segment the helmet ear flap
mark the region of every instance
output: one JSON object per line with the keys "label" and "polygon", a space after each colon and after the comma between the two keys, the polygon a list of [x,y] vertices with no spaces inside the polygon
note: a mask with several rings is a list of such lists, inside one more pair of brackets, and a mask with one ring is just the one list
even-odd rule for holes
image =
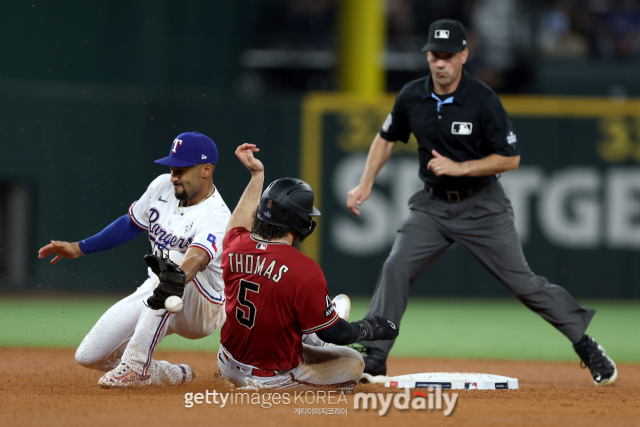
{"label": "helmet ear flap", "polygon": [[312,219],[311,218],[311,222],[308,228],[301,232],[298,238],[299,241],[302,242],[310,235],[311,235],[314,230],[316,226],[316,222]]}

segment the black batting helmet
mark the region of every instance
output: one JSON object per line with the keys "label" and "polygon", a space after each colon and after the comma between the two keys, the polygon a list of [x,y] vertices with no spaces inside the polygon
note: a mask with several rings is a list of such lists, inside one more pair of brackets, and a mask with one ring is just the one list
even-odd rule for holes
{"label": "black batting helmet", "polygon": [[321,215],[319,210],[313,207],[314,195],[312,188],[304,181],[293,178],[282,178],[272,182],[263,192],[258,209],[257,218],[269,224],[285,228],[297,234],[301,242],[312,233],[317,223],[311,218]]}

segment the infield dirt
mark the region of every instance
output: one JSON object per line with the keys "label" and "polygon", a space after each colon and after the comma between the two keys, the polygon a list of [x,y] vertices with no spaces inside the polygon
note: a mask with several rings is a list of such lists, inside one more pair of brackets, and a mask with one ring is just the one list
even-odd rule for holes
{"label": "infield dirt", "polygon": [[[588,372],[579,368],[578,362],[542,362],[393,358],[389,360],[389,374],[394,375],[423,372],[458,371],[482,372],[519,378],[520,390],[480,391],[459,391],[457,408],[451,417],[444,417],[442,411],[392,410],[383,418],[374,410],[354,410],[353,394],[338,404],[302,403],[279,404],[267,409],[256,405],[227,405],[203,404],[185,408],[185,394],[209,391],[229,392],[232,388],[219,380],[215,353],[157,352],[156,358],[191,365],[198,376],[193,383],[178,387],[151,387],[143,389],[103,390],[96,385],[101,373],[81,367],[74,362],[74,350],[0,349],[0,425],[5,426],[147,426],[151,425],[226,426],[326,426],[330,424],[367,427],[413,425],[518,426],[640,426],[640,364],[618,364],[619,378],[614,386],[597,388],[592,384]],[[295,408],[346,408],[348,415],[294,415]],[[381,386],[357,385],[355,392],[385,393],[392,391]]]}

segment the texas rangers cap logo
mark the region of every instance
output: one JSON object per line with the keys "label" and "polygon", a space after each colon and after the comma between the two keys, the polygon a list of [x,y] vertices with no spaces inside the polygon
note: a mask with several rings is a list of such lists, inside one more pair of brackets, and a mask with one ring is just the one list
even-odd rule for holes
{"label": "texas rangers cap logo", "polygon": [[176,138],[173,142],[173,149],[170,151],[173,153],[177,153],[177,148],[183,144],[183,140],[177,139]]}
{"label": "texas rangers cap logo", "polygon": [[218,154],[216,145],[210,138],[198,132],[186,132],[177,136],[171,144],[169,156],[157,160],[154,162],[168,167],[185,168],[193,166],[197,164],[216,164],[218,160]]}

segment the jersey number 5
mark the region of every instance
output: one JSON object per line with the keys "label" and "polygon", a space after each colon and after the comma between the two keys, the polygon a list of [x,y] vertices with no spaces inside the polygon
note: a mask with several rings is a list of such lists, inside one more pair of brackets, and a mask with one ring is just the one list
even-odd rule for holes
{"label": "jersey number 5", "polygon": [[259,293],[259,284],[241,279],[238,296],[238,303],[248,311],[248,316],[245,316],[245,310],[239,307],[236,308],[236,317],[239,322],[250,329],[252,329],[255,324],[256,309],[254,304],[246,298],[248,291]]}

